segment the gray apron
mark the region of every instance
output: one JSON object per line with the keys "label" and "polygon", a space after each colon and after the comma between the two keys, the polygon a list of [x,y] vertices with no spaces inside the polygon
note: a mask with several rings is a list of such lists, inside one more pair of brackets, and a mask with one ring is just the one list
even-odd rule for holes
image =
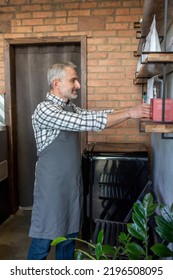
{"label": "gray apron", "polygon": [[[81,164],[79,138],[79,133],[70,131],[61,131],[57,138],[39,154],[39,158],[36,167],[36,172],[34,194],[34,202],[33,206],[31,224],[29,236],[37,238],[43,238],[52,240],[59,236],[64,236],[71,233],[79,232],[81,223],[82,205],[82,187]],[[72,110],[71,106],[66,106],[64,110]]]}

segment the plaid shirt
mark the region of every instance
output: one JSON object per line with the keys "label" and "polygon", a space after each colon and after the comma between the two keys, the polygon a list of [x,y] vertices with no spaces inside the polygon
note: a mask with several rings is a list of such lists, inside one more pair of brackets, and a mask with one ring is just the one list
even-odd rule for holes
{"label": "plaid shirt", "polygon": [[[41,102],[36,108],[32,117],[32,123],[34,131],[35,139],[36,141],[37,151],[40,152],[48,146],[59,134],[61,130],[72,131],[101,131],[104,129],[107,122],[107,114],[112,112],[114,110],[93,111],[79,108],[75,104],[70,101],[66,102],[62,99],[49,93],[47,93],[46,97],[46,101]],[[69,112],[64,110],[64,106],[71,106],[72,106],[74,112]]]}

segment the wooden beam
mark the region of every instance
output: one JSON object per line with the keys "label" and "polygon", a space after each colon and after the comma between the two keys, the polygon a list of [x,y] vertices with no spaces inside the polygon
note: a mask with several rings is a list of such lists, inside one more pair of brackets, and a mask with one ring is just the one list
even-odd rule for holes
{"label": "wooden beam", "polygon": [[152,132],[155,133],[173,133],[173,123],[160,123],[148,121],[141,121],[140,125],[141,131],[141,132],[152,133]]}

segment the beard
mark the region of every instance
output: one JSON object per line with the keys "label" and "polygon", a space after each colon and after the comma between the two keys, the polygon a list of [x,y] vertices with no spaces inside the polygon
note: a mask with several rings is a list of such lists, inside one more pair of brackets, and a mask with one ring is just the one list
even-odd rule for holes
{"label": "beard", "polygon": [[72,91],[69,97],[69,99],[76,99],[78,96],[78,91]]}

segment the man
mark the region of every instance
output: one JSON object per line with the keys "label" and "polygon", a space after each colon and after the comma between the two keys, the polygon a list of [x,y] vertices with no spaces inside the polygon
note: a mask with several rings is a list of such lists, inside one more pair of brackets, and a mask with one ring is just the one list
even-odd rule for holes
{"label": "man", "polygon": [[[78,131],[101,131],[106,128],[110,127],[130,118],[135,118],[150,117],[150,108],[147,104],[143,104],[124,110],[114,112],[113,110],[93,111],[82,109],[73,104],[71,100],[76,99],[80,85],[77,74],[75,65],[70,62],[62,64],[56,64],[50,67],[47,74],[48,82],[50,90],[46,97],[46,101],[41,102],[37,107],[32,117],[32,121],[38,153],[38,160],[36,165],[34,195],[34,201],[32,213],[31,225],[29,234],[32,239],[28,255],[28,259],[46,259],[50,249],[50,245],[52,240],[59,236],[73,237],[77,237],[80,229],[82,208],[82,182],[81,171],[80,148],[78,136]],[[74,247],[74,242],[69,240],[59,244],[56,248],[56,259],[61,259],[68,260],[73,259]]]}

